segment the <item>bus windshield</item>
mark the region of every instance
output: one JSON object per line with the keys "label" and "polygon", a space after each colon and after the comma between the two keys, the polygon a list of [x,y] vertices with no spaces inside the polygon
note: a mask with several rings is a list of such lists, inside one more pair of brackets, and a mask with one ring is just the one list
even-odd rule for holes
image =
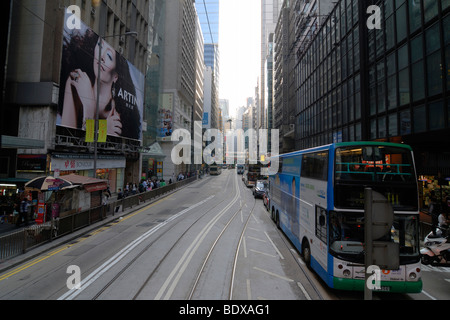
{"label": "bus windshield", "polygon": [[395,147],[377,146],[364,146],[362,147],[350,147],[338,148],[336,151],[336,180],[345,181],[367,181],[390,182],[408,182],[415,181],[415,177],[411,152],[407,149]]}
{"label": "bus windshield", "polygon": [[[358,263],[364,263],[364,213],[358,213],[336,212],[332,211],[330,214],[330,252],[335,256],[344,260],[352,261]],[[419,225],[417,215],[394,215],[394,223],[389,234],[378,240],[399,243],[401,264],[410,263],[419,259],[419,239],[417,238]]]}
{"label": "bus windshield", "polygon": [[364,209],[364,188],[369,187],[382,194],[392,203],[394,210],[401,211],[418,211],[418,203],[417,184],[411,150],[404,148],[393,146],[359,146],[336,148],[335,173],[335,205],[337,208],[354,209]]}

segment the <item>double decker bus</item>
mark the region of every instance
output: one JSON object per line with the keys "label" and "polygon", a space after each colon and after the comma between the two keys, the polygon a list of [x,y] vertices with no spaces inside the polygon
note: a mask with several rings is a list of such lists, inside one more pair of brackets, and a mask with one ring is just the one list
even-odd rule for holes
{"label": "double decker bus", "polygon": [[394,223],[390,232],[379,240],[397,242],[400,248],[400,268],[396,270],[382,270],[381,279],[381,291],[409,293],[420,293],[422,288],[420,257],[418,189],[412,150],[408,145],[378,142],[356,142],[352,143],[338,143],[291,153],[279,156],[279,170],[277,174],[270,177],[269,197],[270,201],[269,208],[272,218],[280,229],[285,233],[303,257],[306,264],[318,274],[330,288],[363,291],[365,286],[364,241],[364,188],[369,187],[385,196],[392,204],[394,211]]}
{"label": "double decker bus", "polygon": [[222,172],[222,165],[220,165],[214,164],[209,167],[210,173],[210,175],[220,175]]}
{"label": "double decker bus", "polygon": [[268,176],[265,176],[264,173],[263,169],[268,167],[267,166],[269,165],[264,165],[259,163],[257,164],[246,164],[245,169],[243,175],[243,180],[246,186],[248,187],[252,187],[256,185],[257,180],[264,180],[268,178]]}

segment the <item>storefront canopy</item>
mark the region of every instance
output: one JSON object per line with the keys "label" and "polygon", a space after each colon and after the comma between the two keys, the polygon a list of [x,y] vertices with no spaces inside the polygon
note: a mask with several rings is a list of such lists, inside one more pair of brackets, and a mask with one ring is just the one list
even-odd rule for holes
{"label": "storefront canopy", "polygon": [[72,184],[81,186],[88,192],[92,192],[97,191],[106,190],[108,186],[108,184],[107,180],[105,180],[94,178],[82,176],[74,174],[69,174],[71,175],[67,175],[63,176],[65,180],[69,180]]}

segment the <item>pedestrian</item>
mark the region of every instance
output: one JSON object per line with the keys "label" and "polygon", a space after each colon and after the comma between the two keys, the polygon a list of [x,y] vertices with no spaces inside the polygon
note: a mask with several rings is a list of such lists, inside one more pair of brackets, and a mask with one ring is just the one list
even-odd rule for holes
{"label": "pedestrian", "polygon": [[[121,200],[125,197],[124,196],[121,189],[119,187],[118,192],[117,200]],[[115,212],[117,213],[119,211],[120,205],[120,203],[117,207],[116,205],[116,209]]]}
{"label": "pedestrian", "polygon": [[436,231],[437,228],[439,224],[439,208],[437,199],[434,193],[435,192],[431,193],[429,207],[429,212],[431,216],[432,222],[432,231],[434,236],[437,236]]}
{"label": "pedestrian", "polygon": [[29,205],[27,199],[24,197],[20,203],[19,214],[16,224],[17,227],[20,227],[23,219],[26,227],[28,224],[28,209]]}

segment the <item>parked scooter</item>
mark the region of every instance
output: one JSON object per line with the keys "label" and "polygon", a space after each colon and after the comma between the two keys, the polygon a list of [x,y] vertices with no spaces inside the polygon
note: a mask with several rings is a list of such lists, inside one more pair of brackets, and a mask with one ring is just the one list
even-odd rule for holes
{"label": "parked scooter", "polygon": [[427,265],[450,265],[450,232],[447,230],[442,230],[438,228],[436,231],[436,235],[431,232],[425,237],[424,242],[424,247],[420,251],[422,264]]}

